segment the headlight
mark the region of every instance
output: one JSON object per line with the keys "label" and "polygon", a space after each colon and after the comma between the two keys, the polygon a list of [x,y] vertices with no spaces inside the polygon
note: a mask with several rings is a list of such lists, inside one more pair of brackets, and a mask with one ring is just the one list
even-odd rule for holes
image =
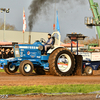
{"label": "headlight", "polygon": [[37,48],[42,51],[43,49],[43,45],[42,47],[41,45]]}
{"label": "headlight", "polygon": [[15,57],[20,57],[19,49],[15,49]]}
{"label": "headlight", "polygon": [[15,57],[20,57],[19,48],[19,46],[17,44],[15,47]]}

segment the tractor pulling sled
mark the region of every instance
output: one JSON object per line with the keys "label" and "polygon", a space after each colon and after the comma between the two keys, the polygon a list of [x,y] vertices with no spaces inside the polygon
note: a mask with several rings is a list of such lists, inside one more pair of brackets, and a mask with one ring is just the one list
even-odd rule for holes
{"label": "tractor pulling sled", "polygon": [[[47,55],[43,55],[44,52],[43,47],[43,41],[46,41],[43,38],[39,40],[32,44],[17,44],[14,46],[14,50],[15,58],[1,59],[0,60],[0,65],[3,65],[4,67],[5,72],[8,74],[14,74],[19,68],[20,73],[25,76],[27,76],[32,75],[33,71],[34,70],[37,74],[42,75],[46,73],[46,71],[50,72],[50,74],[57,76],[63,76],[78,75],[82,75],[83,70],[82,65],[82,56],[80,55],[78,55],[78,39],[82,39],[86,38],[80,34],[69,34],[67,35],[71,40],[76,41],[77,41],[77,55],[73,54],[72,52],[65,48],[60,46],[60,41],[61,37],[59,32],[57,31],[58,32],[53,32],[52,36],[54,44],[54,45],[51,46],[47,52]],[[58,34],[59,40],[58,38],[58,43],[59,44],[55,45],[55,40],[54,35],[57,34]]]}

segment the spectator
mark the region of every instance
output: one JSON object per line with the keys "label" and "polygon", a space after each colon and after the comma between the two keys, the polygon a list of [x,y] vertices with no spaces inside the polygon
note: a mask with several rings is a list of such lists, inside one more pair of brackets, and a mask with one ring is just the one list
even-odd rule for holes
{"label": "spectator", "polygon": [[5,49],[3,47],[1,51],[2,51],[2,58],[4,58],[5,54]]}
{"label": "spectator", "polygon": [[10,57],[14,57],[14,53],[11,49]]}
{"label": "spectator", "polygon": [[2,59],[2,53],[0,49],[0,59]]}
{"label": "spectator", "polygon": [[10,49],[7,49],[9,57],[10,57],[11,53]]}
{"label": "spectator", "polygon": [[7,49],[4,55],[4,59],[9,58],[9,55]]}
{"label": "spectator", "polygon": [[4,52],[5,52],[5,49],[3,47],[1,51]]}
{"label": "spectator", "polygon": [[14,52],[14,49],[13,48],[10,50]]}

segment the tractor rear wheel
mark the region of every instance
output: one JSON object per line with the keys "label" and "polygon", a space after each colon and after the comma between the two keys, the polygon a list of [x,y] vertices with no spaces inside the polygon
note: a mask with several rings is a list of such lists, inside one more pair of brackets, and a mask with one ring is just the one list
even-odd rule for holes
{"label": "tractor rear wheel", "polygon": [[35,67],[34,69],[36,73],[36,74],[41,75],[45,75],[45,70],[44,72],[43,68],[39,67]]}
{"label": "tractor rear wheel", "polygon": [[34,67],[33,63],[28,60],[25,60],[21,62],[19,68],[20,73],[25,76],[31,76],[33,73]]}
{"label": "tractor rear wheel", "polygon": [[19,66],[16,66],[11,63],[9,63],[9,64],[4,66],[4,70],[7,74],[11,75],[15,73],[16,71],[17,73],[18,67]]}
{"label": "tractor rear wheel", "polygon": [[74,55],[68,50],[64,48],[59,48],[57,49],[53,52],[49,58],[49,62],[48,60],[49,63],[50,73],[57,76],[67,76],[72,75],[73,72],[75,67],[75,62]]}

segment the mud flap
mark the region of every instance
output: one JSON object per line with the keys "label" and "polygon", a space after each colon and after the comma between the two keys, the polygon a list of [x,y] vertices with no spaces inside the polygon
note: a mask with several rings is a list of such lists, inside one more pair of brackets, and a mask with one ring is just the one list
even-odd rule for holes
{"label": "mud flap", "polygon": [[73,74],[74,75],[81,76],[83,74],[83,70],[82,63],[83,59],[82,55],[75,55],[75,70]]}

